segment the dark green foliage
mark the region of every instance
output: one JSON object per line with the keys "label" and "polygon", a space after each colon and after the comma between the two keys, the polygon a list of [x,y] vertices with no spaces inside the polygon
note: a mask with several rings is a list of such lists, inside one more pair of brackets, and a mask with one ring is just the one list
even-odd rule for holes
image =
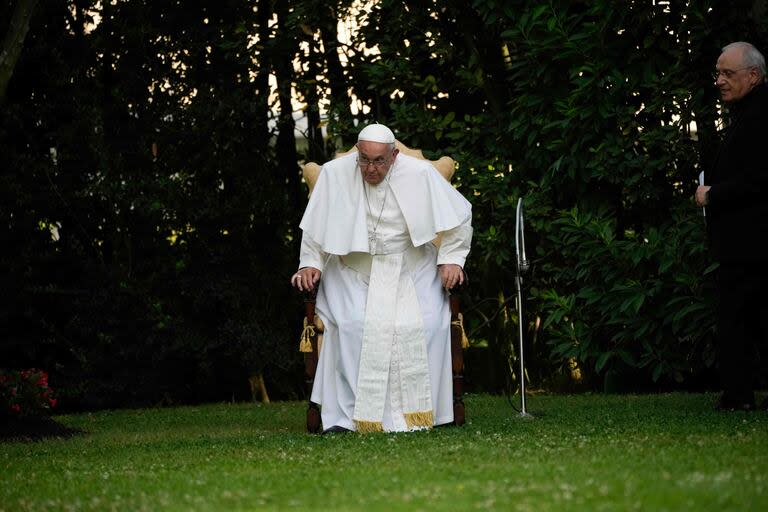
{"label": "dark green foliage", "polygon": [[[5,98],[0,119],[0,286],[0,360],[6,368],[40,367],[48,370],[65,406],[113,406],[246,398],[248,374],[264,372],[272,395],[288,397],[299,395],[301,372],[296,345],[301,306],[287,284],[296,262],[299,220],[305,199],[296,160],[306,157],[320,161],[353,143],[358,124],[374,120],[390,124],[402,141],[432,157],[450,153],[460,164],[453,182],[473,202],[475,241],[469,264],[470,290],[464,302],[467,331],[498,379],[483,386],[499,391],[504,375],[517,380],[513,234],[516,200],[525,198],[532,273],[525,280],[525,322],[529,376],[535,385],[550,385],[561,370],[578,368],[590,384],[610,369],[638,372],[664,386],[695,381],[713,365],[713,270],[707,257],[702,219],[691,200],[701,156],[716,147],[720,113],[710,73],[722,45],[741,38],[768,50],[764,9],[759,2],[448,0],[444,2],[381,0],[358,12],[348,0],[313,0],[204,3],[132,0],[113,3],[88,1],[39,2]],[[292,94],[305,103],[307,151],[295,144]],[[350,15],[360,24],[349,44],[337,40],[336,21]],[[0,8],[0,29],[5,30],[13,2]]]}
{"label": "dark green foliage", "polygon": [[710,269],[700,272],[706,265],[704,242],[698,220],[681,209],[670,213],[674,218],[658,227],[649,227],[641,239],[631,231],[617,237],[615,219],[581,213],[576,208],[553,222],[553,229],[548,236],[568,265],[552,265],[542,256],[542,273],[550,274],[553,283],[574,283],[573,287],[533,289],[531,294],[539,300],[546,317],[542,325],[556,355],[594,364],[597,372],[613,367],[648,368],[654,382],[664,375],[680,382],[693,371],[713,364],[714,358],[710,342],[713,326]]}
{"label": "dark green foliage", "polygon": [[364,76],[355,93],[368,99],[375,117],[394,125],[400,138],[433,154],[446,150],[460,162],[456,184],[474,203],[475,243],[469,267],[474,295],[467,318],[475,342],[485,340],[504,368],[513,361],[517,319],[514,310],[514,222],[517,199],[524,196],[528,221],[529,254],[535,254],[525,307],[529,353],[536,383],[545,382],[554,370],[578,365],[585,377],[616,367],[643,369],[649,381],[670,383],[693,380],[713,366],[713,269],[709,266],[702,218],[690,199],[696,184],[700,155],[716,147],[717,103],[710,72],[723,44],[744,38],[765,49],[765,13],[757,3],[687,2],[547,2],[479,0],[472,2],[404,2],[393,0],[375,3],[371,18],[393,21],[385,31],[379,21],[362,30],[360,39],[382,50],[380,57],[354,63]]}
{"label": "dark green foliage", "polygon": [[12,368],[33,364],[50,370],[66,406],[76,405],[97,407],[250,398],[248,375],[265,372],[275,396],[294,396],[301,387],[294,328],[299,305],[286,285],[295,260],[295,247],[286,233],[295,226],[300,209],[291,207],[301,195],[298,172],[276,173],[268,126],[248,73],[269,73],[269,61],[252,63],[246,24],[253,11],[242,2],[224,2],[208,7],[192,7],[174,2],[106,2],[95,30],[83,30],[92,3],[80,1],[71,7],[53,2],[40,5],[9,91],[2,121],[4,240],[2,251],[4,282],[2,363]]}

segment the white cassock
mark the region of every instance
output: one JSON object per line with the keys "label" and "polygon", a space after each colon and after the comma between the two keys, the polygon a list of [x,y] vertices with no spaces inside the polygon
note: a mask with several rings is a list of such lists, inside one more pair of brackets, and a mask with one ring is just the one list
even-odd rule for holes
{"label": "white cassock", "polygon": [[[453,422],[449,308],[447,293],[442,287],[437,264],[464,265],[472,239],[471,206],[428,162],[399,153],[385,180],[375,186],[365,183],[357,166],[355,152],[324,164],[300,225],[303,233],[299,268],[314,267],[323,271],[315,308],[325,328],[311,400],[320,405],[323,428],[339,426],[356,431],[407,431]],[[439,249],[431,242],[441,233]]]}

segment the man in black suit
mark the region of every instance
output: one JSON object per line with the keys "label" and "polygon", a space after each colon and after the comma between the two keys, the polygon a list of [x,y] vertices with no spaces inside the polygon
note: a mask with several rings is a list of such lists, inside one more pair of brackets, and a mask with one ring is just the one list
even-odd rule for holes
{"label": "man in black suit", "polygon": [[724,47],[716,65],[716,84],[729,113],[730,123],[723,133],[723,139],[716,156],[705,168],[706,184],[698,187],[695,196],[697,206],[706,207],[708,235],[714,260],[719,261],[717,325],[718,359],[723,392],[715,407],[721,410],[751,410],[756,407],[753,387],[755,352],[760,346],[765,347],[768,319],[768,89],[764,56],[753,46],[744,42],[735,42]]}

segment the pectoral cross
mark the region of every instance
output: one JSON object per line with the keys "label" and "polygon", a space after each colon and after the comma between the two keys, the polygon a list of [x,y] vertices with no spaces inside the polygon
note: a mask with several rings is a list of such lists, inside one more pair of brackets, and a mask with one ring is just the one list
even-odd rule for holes
{"label": "pectoral cross", "polygon": [[369,233],[368,242],[369,240],[369,251],[371,255],[375,255],[376,254],[376,250],[378,243],[378,237],[376,233],[375,232],[373,233]]}

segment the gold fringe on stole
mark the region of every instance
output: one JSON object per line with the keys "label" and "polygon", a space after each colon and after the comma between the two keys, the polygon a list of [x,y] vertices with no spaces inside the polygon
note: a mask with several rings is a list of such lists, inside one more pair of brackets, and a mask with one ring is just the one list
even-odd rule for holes
{"label": "gold fringe on stole", "polygon": [[381,422],[356,420],[354,421],[356,428],[357,432],[366,433],[383,432],[383,426]]}
{"label": "gold fringe on stole", "polygon": [[404,415],[407,427],[410,429],[418,427],[424,427],[431,428],[434,424],[433,417],[433,413],[431,410],[429,411],[406,413]]}
{"label": "gold fringe on stole", "polygon": [[452,322],[451,325],[456,325],[461,329],[462,343],[462,349],[469,348],[469,342],[467,337],[465,331],[463,324],[463,317],[462,313],[458,313],[458,319]]}
{"label": "gold fringe on stole", "polygon": [[315,329],[314,325],[309,325],[306,316],[303,323],[304,327],[300,338],[300,342],[299,351],[303,353],[308,353],[312,352],[311,337],[315,335]]}

